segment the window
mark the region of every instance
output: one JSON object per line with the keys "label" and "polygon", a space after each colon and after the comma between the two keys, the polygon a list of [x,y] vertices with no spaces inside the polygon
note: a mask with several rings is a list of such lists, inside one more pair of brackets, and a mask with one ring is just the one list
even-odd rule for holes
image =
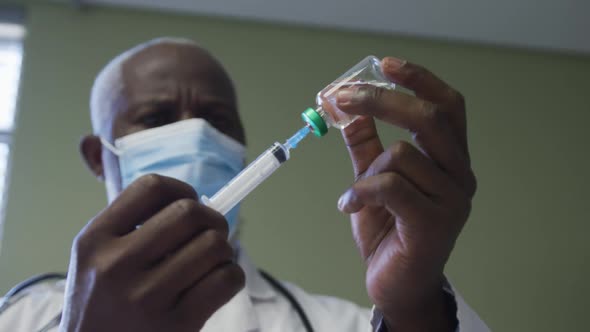
{"label": "window", "polygon": [[24,36],[25,30],[22,24],[22,18],[18,11],[10,10],[4,10],[0,7],[0,242],[1,244],[6,193],[6,189],[8,182],[10,167],[10,155],[12,136],[15,125],[15,117],[19,82],[22,58],[22,41]]}

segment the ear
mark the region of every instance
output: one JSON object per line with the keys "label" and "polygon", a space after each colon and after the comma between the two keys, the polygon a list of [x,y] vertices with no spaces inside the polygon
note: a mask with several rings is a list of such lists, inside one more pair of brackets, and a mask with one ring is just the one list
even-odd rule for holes
{"label": "ear", "polygon": [[79,146],[80,153],[90,171],[101,181],[104,181],[104,170],[102,160],[102,145],[100,140],[98,136],[94,135],[87,135],[81,139]]}

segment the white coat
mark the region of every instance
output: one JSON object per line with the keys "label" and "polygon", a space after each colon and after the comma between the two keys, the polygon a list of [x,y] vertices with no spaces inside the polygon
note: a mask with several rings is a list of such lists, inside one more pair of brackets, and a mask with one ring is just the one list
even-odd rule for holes
{"label": "white coat", "polygon": [[[229,302],[217,311],[206,323],[201,331],[205,332],[233,331],[238,332],[306,332],[301,319],[284,295],[272,286],[260,274],[242,248],[238,261],[246,275],[246,286]],[[8,301],[9,306],[0,315],[0,332],[37,332],[58,316],[62,309],[65,280],[37,284],[24,290]],[[290,292],[301,306],[316,332],[362,332],[373,331],[377,327],[371,325],[371,310],[362,308],[351,302],[328,296],[312,295],[289,283],[282,282],[283,286]],[[486,326],[455,291],[451,289],[456,299],[459,325],[458,332],[489,332]],[[57,332],[59,327],[55,326],[44,331]],[[373,325],[379,324],[379,317],[374,317]]]}

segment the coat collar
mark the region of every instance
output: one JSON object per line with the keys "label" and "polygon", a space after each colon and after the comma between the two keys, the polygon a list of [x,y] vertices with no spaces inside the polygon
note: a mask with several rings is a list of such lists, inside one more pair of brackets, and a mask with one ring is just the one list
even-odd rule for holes
{"label": "coat collar", "polygon": [[242,289],[228,302],[216,311],[206,322],[200,332],[234,331],[239,332],[260,332],[260,322],[253,303],[245,289]]}
{"label": "coat collar", "polygon": [[202,332],[233,331],[254,332],[260,330],[260,323],[255,308],[256,302],[271,301],[278,295],[275,291],[261,275],[244,250],[237,245],[233,245],[236,249],[238,265],[244,270],[246,277],[246,286],[228,302],[213,314],[206,323],[201,331]]}
{"label": "coat collar", "polygon": [[251,300],[266,301],[272,300],[277,296],[277,292],[272,287],[262,276],[244,249],[238,243],[236,246],[238,265],[244,270],[246,278],[246,283],[245,288],[248,294],[253,299]]}

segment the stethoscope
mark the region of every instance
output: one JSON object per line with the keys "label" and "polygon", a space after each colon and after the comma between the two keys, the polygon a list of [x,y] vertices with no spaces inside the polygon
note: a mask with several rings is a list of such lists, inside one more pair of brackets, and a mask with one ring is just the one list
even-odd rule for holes
{"label": "stethoscope", "polygon": [[300,318],[307,332],[315,332],[306,314],[300,304],[296,299],[291,292],[290,292],[278,281],[273,277],[264,271],[259,269],[259,271],[262,277],[274,288],[285,297],[295,310]]}
{"label": "stethoscope", "polygon": [[[13,288],[3,297],[3,300],[0,304],[0,315],[13,304],[19,300],[12,301],[24,290],[36,284],[46,281],[56,279],[65,279],[67,275],[55,273],[50,273],[37,276],[24,281]],[[264,271],[260,270],[261,275],[273,288],[284,296],[294,309],[301,320],[304,327],[307,332],[314,332],[308,317],[300,304],[290,291],[289,291],[278,281],[273,277]],[[62,313],[60,312],[41,328],[38,332],[47,332],[56,327],[61,323]]]}

